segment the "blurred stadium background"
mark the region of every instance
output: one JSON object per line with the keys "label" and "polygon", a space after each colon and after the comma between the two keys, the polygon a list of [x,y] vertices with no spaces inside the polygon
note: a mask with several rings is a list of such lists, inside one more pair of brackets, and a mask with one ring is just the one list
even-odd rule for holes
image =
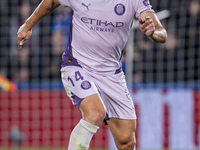
{"label": "blurred stadium background", "polygon": [[[1,0],[0,3],[0,149],[5,150],[11,149],[14,147],[20,147],[28,149],[41,150],[48,149],[55,150],[67,148],[70,132],[79,120],[81,116],[78,110],[72,105],[65,92],[60,79],[60,71],[61,56],[65,49],[69,32],[70,18],[70,9],[62,7],[60,7],[50,15],[46,17],[34,27],[32,38],[24,45],[22,50],[18,51],[16,34],[19,27],[35,8],[39,4],[40,0]],[[170,17],[161,21],[168,32],[168,41],[165,45],[153,43],[141,33],[140,29],[134,29],[134,41],[132,61],[133,67],[132,75],[131,92],[135,105],[138,117],[137,142],[138,149],[148,149],[155,150],[168,149],[185,150],[200,149],[200,0],[150,0],[155,11],[158,12],[166,9],[170,11]],[[102,125],[100,129],[93,138],[91,144],[91,148],[114,149],[113,141],[106,125]],[[123,63],[124,71],[127,64]],[[122,61],[126,62],[125,56]]]}

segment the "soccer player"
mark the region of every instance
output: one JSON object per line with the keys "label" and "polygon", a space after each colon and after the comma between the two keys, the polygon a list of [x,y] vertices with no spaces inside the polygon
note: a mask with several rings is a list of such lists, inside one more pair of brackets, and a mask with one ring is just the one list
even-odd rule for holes
{"label": "soccer player", "polygon": [[69,39],[69,44],[62,57],[61,73],[62,81],[68,95],[71,99],[73,103],[80,111],[82,115],[82,118],[71,133],[68,149],[71,150],[87,150],[92,137],[97,131],[102,123],[103,122],[107,124],[114,138],[116,146],[120,150],[134,150],[136,142],[135,136],[136,124],[136,116],[134,106],[130,95],[127,88],[124,74],[121,68],[120,60],[131,29],[132,22],[135,16],[139,19],[139,24],[141,31],[153,41],[163,43],[166,41],[167,37],[166,31],[161,24],[155,13],[152,9],[148,0],[43,0],[38,6],[32,14],[18,30],[18,45],[20,50],[25,41],[31,36],[33,27],[40,19],[49,14],[60,5],[69,7],[73,9],[71,27],[71,33]]}

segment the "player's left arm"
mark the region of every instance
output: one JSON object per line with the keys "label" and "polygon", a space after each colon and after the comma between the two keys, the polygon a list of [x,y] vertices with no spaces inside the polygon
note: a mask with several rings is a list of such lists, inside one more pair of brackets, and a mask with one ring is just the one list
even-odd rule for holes
{"label": "player's left arm", "polygon": [[165,43],[167,39],[167,33],[163,26],[162,25],[160,21],[156,15],[155,13],[151,12],[145,12],[141,13],[138,19],[139,21],[139,26],[142,32],[148,36],[152,41],[161,43]]}

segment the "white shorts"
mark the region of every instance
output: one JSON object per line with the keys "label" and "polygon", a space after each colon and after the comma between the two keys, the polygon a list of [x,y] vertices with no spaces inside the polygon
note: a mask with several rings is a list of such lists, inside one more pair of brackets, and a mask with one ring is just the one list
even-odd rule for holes
{"label": "white shorts", "polygon": [[76,66],[68,66],[61,68],[61,73],[62,81],[68,96],[69,96],[73,103],[73,104],[79,108],[79,106],[83,99],[87,97],[96,93],[100,93],[99,94],[106,108],[106,116],[105,120],[106,120],[110,118],[129,119],[136,119],[136,115],[134,105],[130,95],[128,91],[125,79],[124,73],[122,72],[113,75],[105,76],[100,75],[89,72],[86,70],[80,67]]}

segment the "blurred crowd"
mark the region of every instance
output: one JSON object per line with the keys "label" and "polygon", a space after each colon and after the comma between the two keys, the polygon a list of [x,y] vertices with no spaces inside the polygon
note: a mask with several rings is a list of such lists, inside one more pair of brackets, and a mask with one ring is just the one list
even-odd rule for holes
{"label": "blurred crowd", "polygon": [[[17,82],[31,82],[60,80],[60,74],[61,54],[65,51],[68,40],[71,17],[71,10],[67,7],[59,7],[50,15],[42,19],[33,29],[33,34],[29,41],[23,46],[22,50],[18,51],[17,42],[17,30],[30,15],[40,2],[40,0],[1,0],[0,3],[0,75],[1,75]],[[154,10],[158,12],[166,9],[170,11],[170,16],[167,18],[161,21],[163,25],[168,31],[168,41],[164,44],[157,44],[152,42],[146,37],[142,33],[139,29],[134,29],[134,49],[133,64],[133,83],[150,82],[193,82],[200,81],[200,0],[150,0]]]}
{"label": "blurred crowd", "polygon": [[141,34],[140,29],[135,29],[135,38],[134,57],[133,82],[136,83],[144,82],[157,83],[190,83],[194,84],[200,81],[200,0],[170,0],[166,1],[162,0],[150,0],[156,13],[166,9],[170,11],[170,16],[167,18],[160,21],[166,29],[168,33],[168,41],[164,44],[158,44],[152,43],[150,39]]}
{"label": "blurred crowd", "polygon": [[0,5],[1,3],[1,16],[0,28],[1,26],[0,37],[1,41],[0,46],[0,74],[14,81],[19,82],[33,82],[55,80],[60,80],[60,71],[61,57],[68,43],[69,30],[71,18],[71,9],[66,7],[60,7],[51,14],[43,19],[37,24],[34,26],[33,31],[32,37],[27,41],[21,50],[18,50],[17,43],[17,32],[19,28],[24,22],[31,14],[40,2],[40,0],[18,0],[14,1],[10,0],[1,0]]}

